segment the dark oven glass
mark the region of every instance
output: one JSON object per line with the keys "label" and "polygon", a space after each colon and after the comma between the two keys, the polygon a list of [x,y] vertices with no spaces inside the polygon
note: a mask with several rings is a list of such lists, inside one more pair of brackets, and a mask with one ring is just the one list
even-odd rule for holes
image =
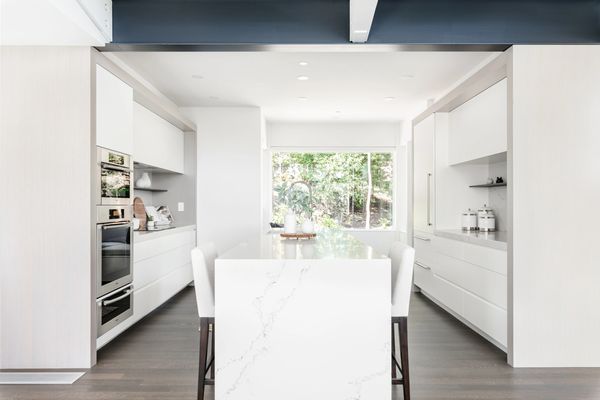
{"label": "dark oven glass", "polygon": [[131,236],[130,224],[123,224],[125,225],[109,226],[101,228],[102,241],[101,244],[101,274],[102,286],[131,274],[131,266],[130,262],[131,254]]}
{"label": "dark oven glass", "polygon": [[112,302],[112,300],[124,295],[131,288],[127,288],[127,289],[116,292],[114,295],[104,299],[102,303],[101,312],[102,313],[101,320],[101,324],[104,325],[120,315],[130,310],[132,305],[131,302],[132,298],[130,294],[121,299]]}
{"label": "dark oven glass", "polygon": [[130,171],[125,171],[102,166],[101,171],[101,196],[104,198],[129,198],[131,189],[130,178]]}

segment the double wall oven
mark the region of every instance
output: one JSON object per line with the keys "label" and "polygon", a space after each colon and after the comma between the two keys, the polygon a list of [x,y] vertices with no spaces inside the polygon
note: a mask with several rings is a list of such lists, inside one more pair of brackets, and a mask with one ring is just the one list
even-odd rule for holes
{"label": "double wall oven", "polygon": [[97,154],[97,203],[96,233],[96,273],[97,335],[102,335],[133,314],[133,257],[132,188],[133,168],[131,156],[98,147]]}

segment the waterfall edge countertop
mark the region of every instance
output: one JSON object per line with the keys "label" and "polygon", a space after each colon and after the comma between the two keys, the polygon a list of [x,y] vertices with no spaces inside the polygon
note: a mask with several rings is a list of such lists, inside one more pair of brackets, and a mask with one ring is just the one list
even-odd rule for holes
{"label": "waterfall edge countertop", "polygon": [[386,259],[387,256],[377,253],[372,247],[365,244],[344,231],[328,230],[317,233],[316,239],[305,240],[283,239],[279,233],[272,232],[245,241],[220,255],[218,259],[269,259],[273,260],[296,259],[361,259],[365,260],[380,259]]}
{"label": "waterfall edge countertop", "polygon": [[224,253],[215,262],[215,322],[216,373],[215,400],[302,400],[311,399],[346,400],[351,399],[378,400],[391,398],[391,262],[389,258],[376,254],[372,248],[344,232],[320,232],[316,239],[308,241],[292,241],[281,239],[278,233],[264,234],[251,239]]}

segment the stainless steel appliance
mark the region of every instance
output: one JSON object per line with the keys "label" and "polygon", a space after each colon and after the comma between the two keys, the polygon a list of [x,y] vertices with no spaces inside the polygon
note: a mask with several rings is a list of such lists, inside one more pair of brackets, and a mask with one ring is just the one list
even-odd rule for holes
{"label": "stainless steel appliance", "polygon": [[130,155],[117,152],[100,147],[97,147],[97,205],[132,205],[133,188],[132,184],[133,174],[133,161]]}
{"label": "stainless steel appliance", "polygon": [[129,317],[133,315],[133,284],[128,285],[101,297],[97,299],[97,337],[99,337],[110,330]]}
{"label": "stainless steel appliance", "polygon": [[132,240],[133,236],[132,211],[131,206],[97,206],[96,244],[96,264],[97,298],[103,296],[132,282],[133,274],[133,251]]}

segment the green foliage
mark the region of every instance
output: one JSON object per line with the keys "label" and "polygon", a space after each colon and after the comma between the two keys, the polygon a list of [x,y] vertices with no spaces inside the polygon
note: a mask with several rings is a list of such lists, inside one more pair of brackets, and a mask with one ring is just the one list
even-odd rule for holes
{"label": "green foliage", "polygon": [[[281,153],[273,153],[272,163],[273,191],[273,216],[274,222],[282,223],[284,216],[290,207],[300,218],[313,217],[320,225],[328,227],[366,228],[366,210],[368,187],[367,153]],[[372,184],[370,228],[386,228],[391,226],[392,217],[393,191],[393,157],[391,153],[371,153],[371,172]],[[310,204],[308,191],[303,185],[296,185],[290,192],[290,186],[297,181],[305,181],[312,187],[314,204]]]}

